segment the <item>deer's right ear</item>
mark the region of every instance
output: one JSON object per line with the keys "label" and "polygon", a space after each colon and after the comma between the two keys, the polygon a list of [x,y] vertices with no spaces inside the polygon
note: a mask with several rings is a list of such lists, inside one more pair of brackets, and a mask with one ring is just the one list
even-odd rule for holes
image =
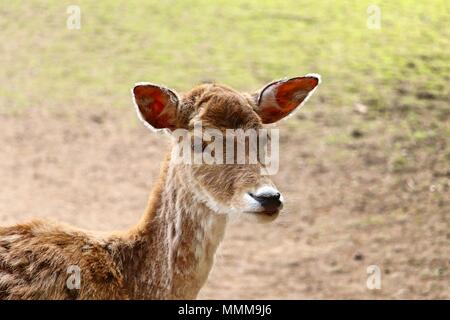
{"label": "deer's right ear", "polygon": [[166,129],[175,130],[178,124],[177,117],[177,110],[179,102],[179,98],[175,91],[167,88],[149,83],[137,83],[132,91],[138,117],[151,129]]}
{"label": "deer's right ear", "polygon": [[262,122],[266,124],[276,122],[292,113],[293,111],[302,106],[311,95],[320,83],[320,76],[317,74],[310,74],[305,76],[279,80],[271,83],[264,87],[257,96],[257,112],[261,118]]}

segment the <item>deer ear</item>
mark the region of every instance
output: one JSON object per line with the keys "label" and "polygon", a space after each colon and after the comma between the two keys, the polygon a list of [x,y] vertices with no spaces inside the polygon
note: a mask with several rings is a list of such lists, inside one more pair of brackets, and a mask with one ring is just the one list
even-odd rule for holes
{"label": "deer ear", "polygon": [[178,124],[177,113],[177,109],[179,101],[178,95],[173,90],[160,86],[149,83],[137,83],[132,91],[138,117],[151,129],[168,129],[172,130],[176,129]]}
{"label": "deer ear", "polygon": [[290,114],[304,103],[308,99],[320,82],[320,75],[315,74],[311,74],[303,77],[299,77],[275,81],[267,85],[262,89],[257,97],[257,112],[261,118],[262,122],[267,124],[276,122]]}

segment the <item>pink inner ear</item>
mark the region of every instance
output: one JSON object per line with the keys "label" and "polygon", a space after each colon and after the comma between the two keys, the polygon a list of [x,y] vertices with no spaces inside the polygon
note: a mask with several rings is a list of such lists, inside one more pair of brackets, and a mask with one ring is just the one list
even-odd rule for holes
{"label": "pink inner ear", "polygon": [[[143,118],[147,122],[153,127],[157,129],[167,128],[174,129],[176,120],[175,118],[175,109],[171,100],[170,101],[169,93],[164,92],[163,89],[156,86],[147,85],[136,86],[134,90],[135,99]],[[162,114],[165,108],[174,109],[174,110],[168,110],[163,114]]]}
{"label": "pink inner ear", "polygon": [[276,105],[268,105],[264,106],[264,101],[262,101],[260,116],[264,123],[273,123],[283,118],[289,114],[301,104],[312,90],[318,85],[319,80],[314,77],[299,77],[301,78],[296,78],[283,82],[273,84],[274,88],[270,88],[275,91],[274,93]]}

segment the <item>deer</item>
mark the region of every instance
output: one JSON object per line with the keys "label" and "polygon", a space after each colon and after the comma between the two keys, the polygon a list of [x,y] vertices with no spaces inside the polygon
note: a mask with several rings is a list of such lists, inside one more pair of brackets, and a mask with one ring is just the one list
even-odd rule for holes
{"label": "deer", "polygon": [[[164,158],[159,176],[150,194],[147,206],[139,222],[128,230],[109,232],[96,232],[46,220],[33,220],[27,223],[0,227],[0,299],[106,299],[195,299],[205,283],[212,268],[216,251],[225,234],[225,229],[232,215],[243,215],[256,222],[270,222],[277,218],[283,206],[284,199],[268,175],[262,174],[264,165],[259,162],[251,164],[197,164],[176,162],[174,155],[179,149],[181,141],[172,139],[170,150]],[[320,75],[310,74],[305,76],[284,79],[271,82],[255,93],[242,93],[227,86],[214,83],[199,84],[181,96],[173,89],[150,83],[137,83],[132,90],[133,101],[139,118],[152,131],[164,132],[170,135],[180,128],[191,134],[195,124],[200,122],[203,127],[222,131],[227,129],[250,128],[257,130],[286,118],[306,102],[320,82]],[[72,276],[78,276],[78,281],[70,282]],[[79,274],[69,273],[75,267]],[[212,141],[200,140],[203,145]]]}

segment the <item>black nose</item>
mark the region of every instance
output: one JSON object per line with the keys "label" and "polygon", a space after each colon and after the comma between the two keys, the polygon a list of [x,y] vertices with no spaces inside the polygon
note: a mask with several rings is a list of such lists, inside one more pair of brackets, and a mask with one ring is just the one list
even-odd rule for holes
{"label": "black nose", "polygon": [[276,192],[278,193],[269,193],[257,194],[249,193],[250,196],[254,199],[259,202],[259,203],[265,210],[270,211],[276,211],[282,208],[282,203],[280,200],[280,193]]}

